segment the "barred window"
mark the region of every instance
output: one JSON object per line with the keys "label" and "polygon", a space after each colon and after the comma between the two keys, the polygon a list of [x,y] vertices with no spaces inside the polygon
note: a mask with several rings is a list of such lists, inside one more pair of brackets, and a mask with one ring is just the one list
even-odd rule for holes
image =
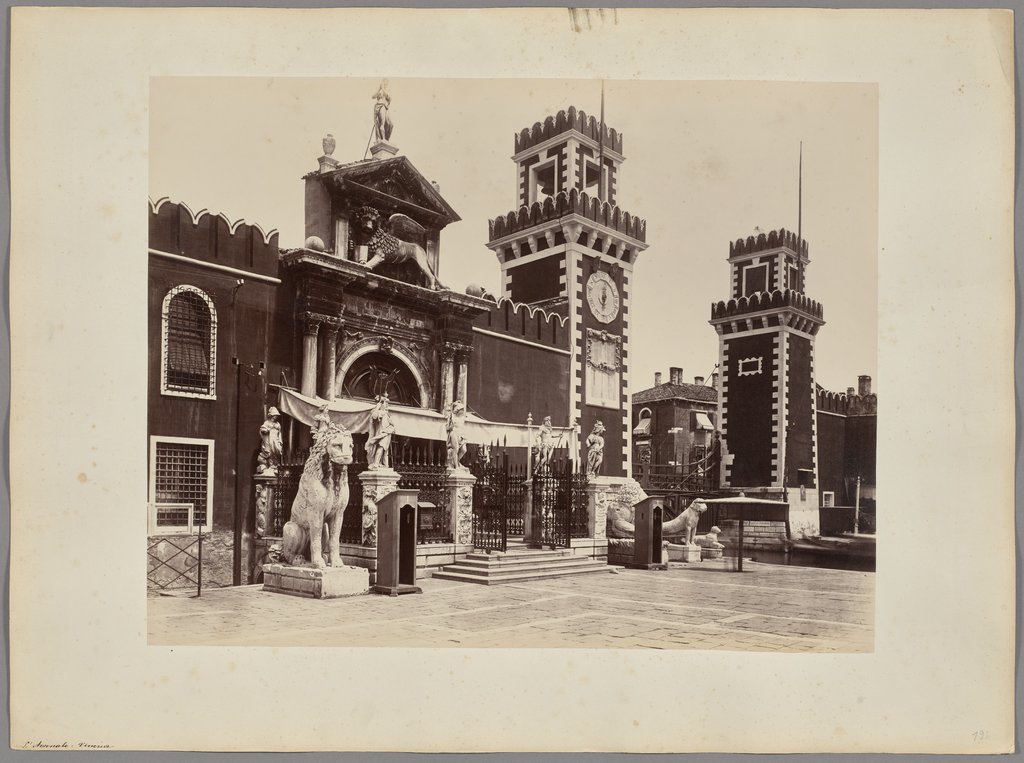
{"label": "barred window", "polygon": [[163,342],[162,392],[166,394],[215,398],[216,364],[216,313],[212,300],[203,292],[195,287],[183,285],[170,290],[164,301],[162,318]]}
{"label": "barred window", "polygon": [[192,526],[196,529],[209,528],[209,507],[212,490],[211,474],[212,462],[212,441],[186,438],[163,438],[153,437],[152,442],[151,479],[152,514],[150,518],[151,531],[155,533],[168,532],[186,532],[189,527],[189,508],[192,514]]}

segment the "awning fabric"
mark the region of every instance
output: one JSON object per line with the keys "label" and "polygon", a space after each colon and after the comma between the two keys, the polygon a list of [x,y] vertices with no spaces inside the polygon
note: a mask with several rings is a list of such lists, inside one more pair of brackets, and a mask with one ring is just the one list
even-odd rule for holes
{"label": "awning fabric", "polygon": [[633,430],[633,436],[645,436],[650,435],[651,418],[649,417],[641,418],[638,424]]}
{"label": "awning fabric", "polygon": [[701,429],[714,430],[714,426],[708,416],[705,412],[697,411],[695,413],[697,427]]}
{"label": "awning fabric", "polygon": [[[476,444],[496,444],[512,447],[527,447],[537,438],[538,425],[528,429],[526,425],[490,422],[468,412],[465,427],[465,435],[468,442]],[[447,439],[446,416],[436,411],[390,404],[389,412],[396,429],[396,435],[442,441]],[[346,399],[337,399],[327,404],[331,420],[353,432],[365,433],[369,431],[370,414],[375,404],[371,402]],[[281,412],[309,426],[325,401],[319,397],[311,398],[289,389],[279,388],[278,406]],[[568,447],[572,440],[572,428],[552,427],[556,447]]]}

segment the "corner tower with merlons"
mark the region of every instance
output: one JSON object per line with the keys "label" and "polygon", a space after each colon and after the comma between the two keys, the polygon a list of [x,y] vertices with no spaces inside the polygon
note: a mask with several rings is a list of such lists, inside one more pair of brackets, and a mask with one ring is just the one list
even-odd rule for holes
{"label": "corner tower with merlons", "polygon": [[712,305],[710,322],[719,336],[721,382],[719,390],[720,427],[727,455],[721,473],[724,487],[784,494],[791,506],[791,523],[801,525],[800,514],[807,514],[806,521],[816,525],[818,484],[816,444],[816,390],[814,364],[814,346],[817,333],[824,323],[822,306],[805,295],[808,244],[798,235],[784,229],[735,241],[729,247],[731,298]]}
{"label": "corner tower with merlons", "polygon": [[566,411],[533,411],[536,416],[551,415],[555,426],[569,426],[579,421],[577,452],[586,457],[584,442],[599,420],[606,428],[602,474],[613,476],[629,475],[631,454],[628,395],[631,279],[638,255],[646,249],[646,222],[618,207],[618,174],[624,160],[622,134],[572,106],[515,135],[513,160],[517,167],[517,208],[489,221],[488,247],[497,255],[501,268],[502,297],[531,310],[538,308],[565,317],[569,336],[570,384]]}

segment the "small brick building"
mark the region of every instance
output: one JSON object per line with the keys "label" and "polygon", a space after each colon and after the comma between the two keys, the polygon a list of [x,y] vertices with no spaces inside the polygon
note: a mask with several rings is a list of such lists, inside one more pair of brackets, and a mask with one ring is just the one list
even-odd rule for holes
{"label": "small brick building", "polygon": [[634,451],[634,472],[645,465],[653,467],[676,467],[686,474],[692,473],[707,456],[717,424],[718,393],[716,373],[708,384],[704,377],[695,377],[693,383],[684,383],[681,368],[674,367],[669,370],[669,380],[663,383],[661,373],[655,374],[655,386],[635,392],[632,397],[632,412]]}

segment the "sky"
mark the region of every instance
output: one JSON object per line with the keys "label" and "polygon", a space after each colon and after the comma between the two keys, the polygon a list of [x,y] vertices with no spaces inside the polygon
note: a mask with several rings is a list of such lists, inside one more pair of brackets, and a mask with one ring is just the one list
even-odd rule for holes
{"label": "sky", "polygon": [[[609,80],[605,84],[605,121],[623,134],[625,158],[617,184],[620,208],[646,219],[648,249],[638,257],[633,278],[630,392],[652,387],[655,372],[682,366],[685,380],[710,375],[718,358],[718,337],[708,322],[711,303],[729,298],[728,242],[761,231],[797,228],[799,145],[803,142],[802,232],[811,249],[805,293],[822,304],[826,323],[817,336],[815,363],[818,384],[837,392],[856,385],[859,374],[871,375],[877,392],[878,89],[871,83],[702,82]],[[188,206],[278,229],[281,248],[301,246],[304,240],[303,175],[316,168],[324,134],[332,133],[338,145],[333,156],[341,162],[363,159],[369,141],[378,79],[332,78],[201,78],[152,78],[150,89],[150,197],[185,202]],[[460,291],[473,282],[500,294],[498,260],[486,246],[488,220],[516,208],[514,134],[570,106],[599,115],[601,86],[598,80],[389,79],[394,144],[426,178],[439,183],[442,194],[462,218],[442,231],[439,276],[444,285]]]}

